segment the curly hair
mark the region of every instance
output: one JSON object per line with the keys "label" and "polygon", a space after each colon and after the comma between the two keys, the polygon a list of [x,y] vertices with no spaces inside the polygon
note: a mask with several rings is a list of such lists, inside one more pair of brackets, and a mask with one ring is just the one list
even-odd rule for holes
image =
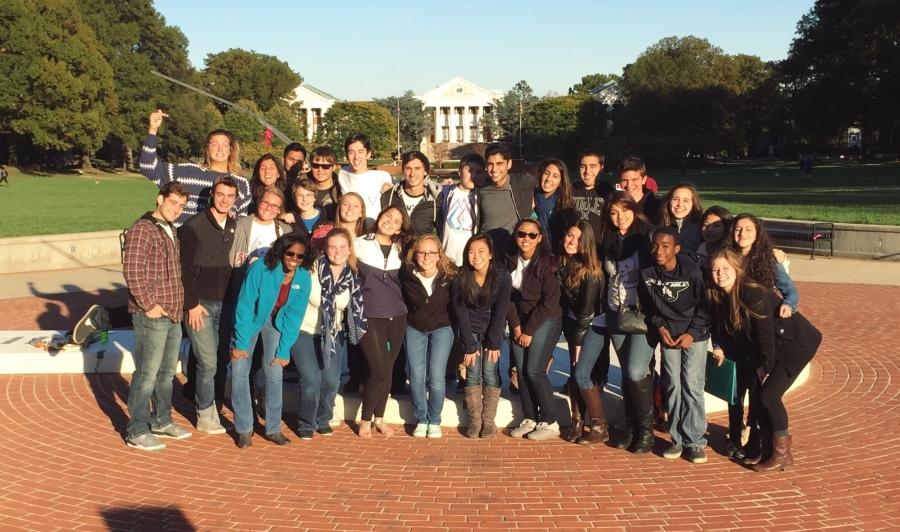
{"label": "curly hair", "polygon": [[272,186],[284,191],[286,187],[285,173],[281,162],[273,154],[265,154],[256,161],[250,181],[251,195],[255,204],[259,204],[265,191],[268,187],[260,180],[260,169],[263,162],[270,160],[274,162],[278,175],[275,182]]}
{"label": "curly hair", "polygon": [[749,276],[764,286],[774,288],[776,280],[776,264],[770,239],[759,218],[749,213],[742,213],[733,218],[732,225],[732,237],[729,242],[728,248],[740,255],[743,253],[734,237],[734,229],[740,221],[745,219],[749,220],[754,224],[756,231],[756,237],[749,251],[743,258],[743,266]]}

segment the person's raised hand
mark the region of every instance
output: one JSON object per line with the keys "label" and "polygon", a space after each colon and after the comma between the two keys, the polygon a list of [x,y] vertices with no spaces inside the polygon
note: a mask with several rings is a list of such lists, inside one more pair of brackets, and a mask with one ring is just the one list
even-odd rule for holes
{"label": "person's raised hand", "polygon": [[148,133],[156,136],[157,130],[161,127],[164,118],[168,118],[169,115],[163,112],[161,109],[157,109],[157,110],[151,113],[149,117],[149,122]]}

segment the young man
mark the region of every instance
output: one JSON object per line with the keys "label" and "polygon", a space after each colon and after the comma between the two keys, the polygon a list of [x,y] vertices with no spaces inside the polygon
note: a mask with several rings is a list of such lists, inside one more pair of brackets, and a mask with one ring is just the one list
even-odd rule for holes
{"label": "young man", "polygon": [[135,340],[134,358],[135,367],[128,398],[129,419],[126,440],[127,446],[152,452],[166,447],[156,436],[179,439],[189,438],[192,434],[175,424],[171,416],[173,382],[181,340],[181,323],[184,300],[180,263],[179,243],[174,222],[182,213],[188,200],[188,192],[181,183],[171,182],[163,185],[159,192],[155,211],[147,213],[132,225],[128,232],[125,245],[123,271],[129,293],[129,311],[133,316]]}
{"label": "young man", "polygon": [[237,184],[227,176],[217,183],[212,189],[212,206],[190,218],[179,228],[185,319],[187,323],[187,334],[191,341],[193,358],[188,370],[189,382],[193,385],[197,414],[197,430],[209,434],[220,434],[226,432],[219,419],[217,404],[224,400],[225,373],[229,359],[229,342],[230,331],[220,330],[223,301],[226,295],[232,268],[229,255],[235,232],[235,220],[229,215],[237,196]]}
{"label": "young man", "polygon": [[667,226],[658,228],[653,235],[653,253],[655,264],[640,271],[642,282],[639,286],[642,302],[650,323],[658,331],[661,343],[662,359],[666,374],[666,399],[672,442],[663,454],[666,459],[677,459],[684,453],[686,458],[693,463],[706,463],[706,457],[704,449],[706,424],[704,392],[707,349],[710,336],[710,317],[701,267],[693,254],[680,253],[677,228]]}
{"label": "young man", "polygon": [[647,177],[646,167],[640,158],[632,156],[627,156],[620,162],[617,173],[619,178],[618,188],[629,193],[636,203],[641,211],[653,225],[660,225],[662,202],[646,187]]}
{"label": "young man", "polygon": [[140,171],[159,188],[170,182],[181,182],[189,195],[186,207],[174,224],[179,226],[192,216],[208,207],[212,187],[220,179],[226,176],[230,177],[238,184],[238,196],[234,209],[238,216],[245,215],[252,199],[248,180],[234,173],[239,169],[238,146],[232,135],[224,130],[214,130],[207,135],[204,166],[191,163],[171,164],[159,159],[157,155],[157,133],[167,115],[160,109],[150,114],[148,133],[144,140],[139,160]]}
{"label": "young man", "polygon": [[403,182],[394,186],[381,196],[381,209],[391,206],[403,207],[409,216],[412,229],[416,236],[435,233],[440,205],[440,188],[429,180],[430,164],[426,156],[418,151],[412,151],[402,154],[401,165],[405,178]]}
{"label": "young man", "polygon": [[341,169],[338,175],[338,181],[342,193],[355,192],[361,195],[365,204],[368,226],[372,225],[381,209],[381,195],[393,187],[393,180],[387,172],[368,168],[368,161],[371,157],[371,145],[367,136],[361,133],[356,133],[347,137],[344,144],[345,152],[350,165]]}
{"label": "young man", "polygon": [[[293,141],[284,148],[282,161],[285,174],[285,191],[290,191],[298,179],[307,172],[307,149],[301,144]],[[294,210],[296,206],[293,201],[293,198],[289,195],[286,199],[286,203],[284,212],[289,212]]]}
{"label": "young man", "polygon": [[440,193],[437,226],[438,237],[441,239],[445,254],[460,268],[464,261],[463,252],[466,244],[477,228],[477,204],[476,183],[483,182],[484,178],[484,159],[476,153],[470,153],[463,156],[460,160],[458,169],[459,175],[459,184],[444,185]]}
{"label": "young man", "polygon": [[316,207],[324,209],[326,218],[330,221],[334,221],[336,206],[340,199],[342,194],[341,188],[338,184],[336,175],[334,171],[337,161],[336,153],[330,147],[322,146],[315,148],[312,154],[311,169],[307,177],[316,184]]}
{"label": "young man", "polygon": [[605,199],[614,189],[612,185],[599,177],[605,167],[605,157],[604,153],[594,148],[588,148],[580,153],[580,173],[581,181],[573,184],[572,194],[576,210],[580,213],[580,218],[588,220],[593,227],[595,236],[598,240],[602,233],[602,212]]}
{"label": "young man", "polygon": [[519,219],[531,216],[534,203],[534,190],[537,183],[535,177],[528,174],[510,174],[512,163],[510,151],[505,145],[496,143],[488,145],[485,152],[486,168],[489,180],[486,185],[478,189],[478,206],[480,231],[488,234],[492,239],[495,255],[502,256],[512,252],[514,243],[511,233]]}

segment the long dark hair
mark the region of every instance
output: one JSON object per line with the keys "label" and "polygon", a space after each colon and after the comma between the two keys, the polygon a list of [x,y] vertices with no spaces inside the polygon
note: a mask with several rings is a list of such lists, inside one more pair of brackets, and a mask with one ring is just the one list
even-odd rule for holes
{"label": "long dark hair", "polygon": [[741,251],[734,237],[734,229],[739,221],[746,219],[750,220],[754,225],[756,230],[756,238],[748,253],[743,259],[744,268],[749,276],[763,285],[769,287],[774,287],[776,280],[776,264],[770,239],[759,218],[749,213],[743,213],[735,216],[731,224],[731,233],[728,247],[741,256]]}
{"label": "long dark hair", "polygon": [[[710,252],[714,249],[718,249],[722,247],[724,243],[733,238],[731,223],[733,219],[733,215],[727,208],[717,205],[713,205],[705,210],[701,218],[701,233],[705,242],[707,242],[707,248]],[[722,236],[717,242],[712,242],[706,241],[705,234],[703,233],[705,220],[710,214],[718,217],[723,225]]]}
{"label": "long dark hair", "polygon": [[309,253],[309,246],[306,240],[301,234],[292,232],[283,235],[276,239],[271,245],[264,259],[266,265],[269,270],[273,270],[281,264],[285,251],[295,244],[300,244],[304,246],[303,256],[300,267],[311,270],[313,262],[313,254]]}
{"label": "long dark hair", "polygon": [[578,250],[574,255],[570,256],[563,251],[560,255],[560,272],[564,286],[569,290],[574,290],[587,278],[600,278],[602,274],[601,266],[597,251],[596,241],[591,223],[587,220],[580,220],[569,229],[574,228],[579,229],[581,234],[578,243]]}
{"label": "long dark hair", "polygon": [[405,208],[394,205],[389,205],[382,210],[375,219],[375,223],[373,229],[373,233],[377,232],[378,228],[378,224],[380,220],[389,210],[394,209],[401,215],[401,226],[400,231],[396,234],[391,236],[391,240],[396,244],[398,250],[404,250],[414,234],[413,233],[410,220]]}
{"label": "long dark hair", "polygon": [[537,191],[539,194],[543,194],[543,190],[540,186],[540,181],[543,174],[550,165],[556,166],[559,171],[561,177],[558,189],[557,202],[554,210],[570,209],[574,207],[574,201],[572,195],[572,187],[568,172],[567,167],[562,160],[555,158],[548,158],[541,161],[537,169],[538,184]]}
{"label": "long dark hair", "polygon": [[[497,278],[494,263],[495,258],[493,244],[491,239],[486,233],[479,233],[472,236],[465,245],[463,253],[463,265],[460,269],[457,278],[461,302],[469,307],[485,305],[496,288]],[[487,270],[484,285],[480,287],[475,279],[475,271],[468,259],[470,247],[477,242],[484,242],[492,258]]]}
{"label": "long dark hair", "polygon": [[281,162],[273,154],[265,154],[256,161],[250,181],[251,195],[255,205],[258,205],[267,186],[263,184],[260,178],[260,168],[263,162],[267,160],[271,160],[275,163],[278,175],[273,186],[287,193],[286,184],[285,173]]}

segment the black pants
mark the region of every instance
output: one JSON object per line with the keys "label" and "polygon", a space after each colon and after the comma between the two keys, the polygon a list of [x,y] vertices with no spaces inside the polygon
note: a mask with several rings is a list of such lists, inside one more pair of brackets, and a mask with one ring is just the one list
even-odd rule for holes
{"label": "black pants", "polygon": [[361,420],[366,421],[371,421],[373,417],[383,417],[391,385],[393,367],[403,342],[406,326],[406,314],[392,318],[368,318],[368,327],[360,342],[361,348],[369,369],[369,373],[365,383],[363,395]]}
{"label": "black pants", "polygon": [[[736,380],[735,395],[736,399],[735,404],[728,406],[729,422],[728,432],[730,441],[737,447],[741,447],[741,438],[744,421],[744,399],[748,392],[752,390],[755,382],[758,378],[752,365],[745,361],[740,361],[736,360]],[[754,428],[757,422],[757,408],[755,403],[751,397],[750,409],[749,409],[747,426]]]}
{"label": "black pants", "polygon": [[787,434],[788,426],[788,415],[783,400],[784,395],[796,379],[798,375],[792,375],[781,365],[777,363],[765,381],[758,389],[758,403],[760,407],[760,424],[766,426],[776,436]]}

